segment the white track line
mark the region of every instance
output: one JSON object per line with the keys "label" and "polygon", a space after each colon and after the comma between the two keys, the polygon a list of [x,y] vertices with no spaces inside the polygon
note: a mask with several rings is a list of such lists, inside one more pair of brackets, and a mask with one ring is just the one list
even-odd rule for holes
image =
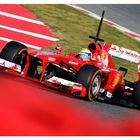
{"label": "white track line", "polygon": [[32,36],[37,37],[43,39],[54,41],[59,41],[59,39],[48,36],[36,33],[23,30],[17,29],[15,28],[2,25],[0,25],[0,28],[6,29],[11,31],[15,31],[16,32],[21,33]]}
{"label": "white track line", "polygon": [[27,22],[35,23],[36,24],[43,25],[45,24],[40,21],[35,20],[28,18],[27,18],[20,16],[9,13],[1,11],[0,10],[0,15],[8,17],[13,18],[20,20],[26,21]]}
{"label": "white track line", "polygon": [[[111,21],[104,18],[104,22],[114,27],[120,31],[133,38],[137,40],[138,41],[140,41],[140,35],[130,30],[125,28],[126,27],[123,27]],[[100,20],[100,16],[96,14],[91,12],[91,11],[85,9],[75,5],[69,4],[67,4],[67,5],[76,9],[82,12],[83,13],[95,18],[99,20]],[[134,35],[129,35],[132,34]]]}
{"label": "white track line", "polygon": [[[14,41],[17,41],[23,44],[28,47],[39,50],[43,49],[40,47],[29,44],[16,40]],[[0,40],[7,42],[13,41],[13,39],[6,38],[4,37],[0,37]]]}

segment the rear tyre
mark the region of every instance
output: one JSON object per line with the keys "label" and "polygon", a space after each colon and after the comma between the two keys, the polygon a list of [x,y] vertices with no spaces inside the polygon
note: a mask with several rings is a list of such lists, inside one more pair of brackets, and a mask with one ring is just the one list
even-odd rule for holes
{"label": "rear tyre", "polygon": [[84,87],[86,87],[86,99],[90,101],[93,101],[98,94],[101,86],[101,73],[98,67],[97,67],[90,65],[85,65],[78,71],[77,76],[77,82],[83,84]]}
{"label": "rear tyre", "polygon": [[134,104],[136,104],[140,109],[140,80],[137,84],[136,82],[136,85],[134,89],[133,98]]}
{"label": "rear tyre", "polygon": [[27,47],[24,45],[18,42],[14,41],[10,41],[10,42],[6,44],[4,48],[2,50],[0,54],[0,58],[4,59],[8,61],[13,62],[17,64],[21,65],[23,71],[23,69],[26,63],[27,51]]}

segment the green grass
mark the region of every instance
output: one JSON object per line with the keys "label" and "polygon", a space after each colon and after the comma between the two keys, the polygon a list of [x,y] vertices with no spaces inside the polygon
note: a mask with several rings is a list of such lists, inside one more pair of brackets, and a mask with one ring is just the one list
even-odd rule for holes
{"label": "green grass", "polygon": [[[58,43],[58,45],[64,48],[64,53],[72,52],[76,53],[77,52],[82,48],[87,46],[91,40],[87,37],[90,35],[95,35],[98,25],[99,21],[80,12],[66,5],[57,4],[53,5],[47,4],[34,4],[30,5],[22,5],[29,10],[34,13],[35,16],[49,26],[54,33],[60,40]],[[112,42],[112,43],[117,45],[123,47],[138,51],[140,50],[140,42],[137,41],[128,36],[127,36],[120,32],[116,29],[106,24],[103,24],[102,29],[100,36],[102,38],[107,42]],[[134,78],[132,78],[137,76],[137,70],[136,65],[132,65],[132,69],[129,72],[127,79],[134,80]],[[120,65],[126,65],[127,67],[131,65],[129,65],[123,61],[121,61],[118,59],[113,60],[116,62],[117,66]]]}

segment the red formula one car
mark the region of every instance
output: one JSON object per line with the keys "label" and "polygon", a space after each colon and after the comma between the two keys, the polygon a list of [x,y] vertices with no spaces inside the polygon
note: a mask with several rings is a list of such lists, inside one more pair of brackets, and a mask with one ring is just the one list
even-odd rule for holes
{"label": "red formula one car", "polygon": [[[126,74],[127,70],[126,68],[121,67],[117,70],[111,56],[112,55],[134,62],[139,63],[140,55],[133,51],[116,46],[106,42],[99,38],[99,35],[104,15],[104,10],[100,22],[96,36],[91,36],[89,37],[95,40],[89,44],[88,48],[84,48],[77,54],[70,53],[67,55],[63,55],[61,48],[57,47],[56,50],[46,51],[41,50],[39,51],[34,51],[29,54],[25,45],[15,41],[12,41],[6,44],[6,45],[2,50],[0,54],[0,68],[7,71],[12,69],[21,75],[29,78],[37,80],[46,85],[69,93],[75,96],[79,96],[84,97],[88,100],[91,101],[97,98],[97,99],[108,100],[112,100],[121,102],[123,99],[123,102],[130,103],[139,107],[140,107],[140,66],[138,72],[138,80],[133,83],[125,80],[122,71]],[[98,43],[102,42],[104,43]]]}

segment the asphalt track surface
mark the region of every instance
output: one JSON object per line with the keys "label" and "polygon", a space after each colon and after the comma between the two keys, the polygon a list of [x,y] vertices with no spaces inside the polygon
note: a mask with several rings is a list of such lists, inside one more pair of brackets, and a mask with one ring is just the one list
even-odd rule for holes
{"label": "asphalt track surface", "polygon": [[0,127],[0,135],[33,135],[85,135],[105,135],[140,135],[140,120],[139,122],[140,115],[140,111],[136,109],[95,101],[93,102],[88,102],[82,99],[72,97],[72,96],[50,89],[44,86],[39,83],[4,71],[0,69]]}
{"label": "asphalt track surface", "polygon": [[124,107],[93,101],[95,102],[89,102],[82,99],[76,98],[66,94],[50,89],[39,83],[2,70],[0,70],[0,81],[1,85],[0,94],[0,104],[1,102],[0,111],[0,135],[49,135],[55,135],[59,136],[64,135],[80,135],[84,136],[91,135],[105,135],[139,135],[140,133],[140,120],[139,122],[140,114],[139,110]]}
{"label": "asphalt track surface", "polygon": [[78,4],[78,6],[79,6],[94,13],[98,15],[101,15],[103,9],[104,11],[105,9],[105,18],[122,26],[138,34],[140,34],[140,17],[139,19],[140,13],[140,4],[121,4],[123,5],[119,4]]}

